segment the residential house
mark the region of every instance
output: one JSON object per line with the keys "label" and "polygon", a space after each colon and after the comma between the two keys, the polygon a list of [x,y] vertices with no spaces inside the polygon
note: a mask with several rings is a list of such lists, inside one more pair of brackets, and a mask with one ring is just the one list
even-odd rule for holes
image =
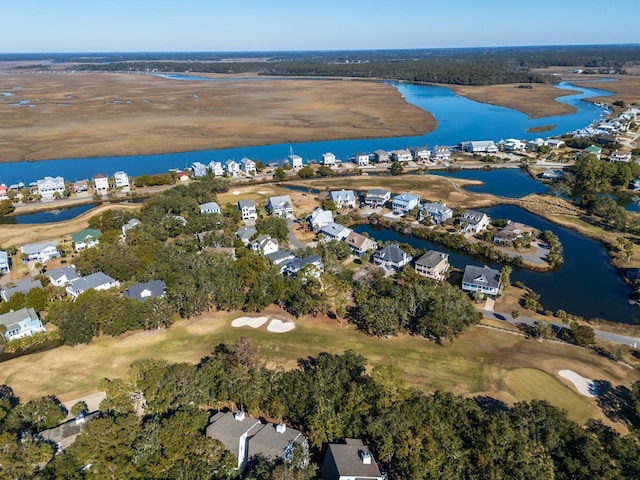
{"label": "residential house", "polygon": [[302,258],[295,258],[286,263],[282,269],[282,274],[295,277],[302,271],[308,272],[311,276],[318,277],[325,270],[320,255],[313,255],[313,256]]}
{"label": "residential house", "polygon": [[498,270],[492,269],[486,266],[482,267],[471,265],[467,265],[464,272],[462,284],[462,290],[470,292],[479,292],[488,295],[494,296],[498,294],[500,289],[500,273]]}
{"label": "residential house", "polygon": [[107,290],[111,288],[117,287],[121,284],[116,280],[107,275],[102,272],[96,272],[85,277],[81,277],[71,282],[69,286],[66,289],[67,293],[75,299],[81,294],[90,289],[99,290]]}
{"label": "residential house", "polygon": [[432,148],[431,155],[432,160],[444,162],[449,162],[451,155],[451,151],[449,147],[445,146],[437,146],[437,145]]}
{"label": "residential house", "polygon": [[74,265],[69,265],[63,267],[51,270],[46,272],[46,276],[50,279],[52,285],[57,286],[64,286],[73,281],[81,277],[76,271]]}
{"label": "residential house", "polygon": [[81,414],[70,420],[55,427],[39,432],[38,435],[43,441],[53,444],[56,448],[55,454],[57,455],[72,445],[75,441],[80,433],[85,429],[88,422],[99,417],[102,412],[93,412],[87,415]]}
{"label": "residential house", "polygon": [[360,167],[368,166],[370,162],[370,158],[369,154],[360,152],[355,155],[355,163]]}
{"label": "residential house", "polygon": [[399,271],[412,260],[412,256],[403,251],[398,244],[391,244],[386,247],[375,252],[373,256],[374,263],[385,270],[394,270]]}
{"label": "residential house", "polygon": [[226,173],[230,176],[238,176],[240,172],[240,164],[231,159],[230,159],[225,162],[224,166]]}
{"label": "residential house", "polygon": [[21,293],[25,295],[29,292],[34,289],[43,289],[43,286],[40,280],[33,280],[27,279],[18,282],[12,286],[4,286],[0,287],[0,297],[4,302],[9,301],[12,296],[17,293]]}
{"label": "residential house", "polygon": [[374,152],[375,161],[380,164],[384,163],[388,163],[390,161],[390,157],[389,152],[386,151],[381,149],[379,149]]}
{"label": "residential house", "polygon": [[372,189],[368,191],[367,190],[364,202],[368,207],[375,208],[382,207],[389,201],[391,197],[391,193],[389,191],[381,189]]}
{"label": "residential house", "polygon": [[123,171],[118,171],[114,173],[114,179],[115,187],[117,191],[126,192],[130,192],[130,184],[128,175]]}
{"label": "residential house", "polygon": [[560,148],[565,145],[565,141],[560,139],[547,139],[544,144],[552,148],[556,149]]}
{"label": "residential house", "polygon": [[538,138],[532,140],[528,140],[526,143],[526,149],[532,151],[537,151],[539,147],[540,147],[546,144],[544,140],[543,139],[538,137]]}
{"label": "residential house", "polygon": [[405,149],[400,149],[398,150],[394,150],[390,152],[389,151],[390,155],[392,161],[401,162],[408,162],[412,160],[413,158],[410,151]]}
{"label": "residential house", "polygon": [[630,152],[626,152],[619,150],[617,150],[610,154],[609,160],[612,162],[630,162],[632,157],[631,153]]}
{"label": "residential house", "polygon": [[101,195],[107,195],[109,191],[109,183],[107,175],[102,173],[98,173],[93,177],[94,185],[94,193]]}
{"label": "residential house", "polygon": [[7,341],[9,341],[33,335],[37,333],[46,332],[37,314],[33,308],[24,308],[19,310],[10,312],[0,315],[0,325],[4,325],[5,329],[4,335]]}
{"label": "residential house", "polygon": [[342,225],[332,222],[331,222],[320,229],[319,233],[323,235],[323,241],[327,242],[333,240],[341,241],[345,239],[352,230]]}
{"label": "residential house", "polygon": [[58,196],[62,196],[64,192],[65,188],[64,178],[60,176],[55,177],[46,176],[42,179],[38,180],[36,183],[38,192],[41,196],[43,200],[51,200]]}
{"label": "residential house", "polygon": [[220,206],[215,202],[210,202],[199,205],[200,214],[220,214],[221,212]]}
{"label": "residential house", "polygon": [[512,138],[507,139],[499,141],[499,145],[503,151],[508,152],[521,152],[525,150],[526,146],[526,142]]}
{"label": "residential house", "polygon": [[463,146],[465,150],[471,153],[481,153],[494,154],[498,152],[498,148],[492,140],[486,141],[474,141],[466,142]]}
{"label": "residential house", "polygon": [[318,207],[311,214],[308,218],[309,223],[310,227],[313,231],[317,231],[328,224],[333,222],[333,212],[330,210],[324,210]]}
{"label": "residential house", "polygon": [[420,197],[416,195],[408,193],[405,193],[398,195],[393,198],[392,207],[393,213],[399,215],[410,213],[414,208],[419,207]]}
{"label": "residential house", "polygon": [[602,148],[598,147],[594,145],[591,145],[590,147],[583,149],[583,153],[595,155],[597,157],[596,158],[600,159],[602,151]]}
{"label": "residential house", "polygon": [[345,438],[345,444],[336,444],[330,443],[323,463],[321,472],[323,480],[382,480],[387,478],[380,470],[379,466],[368,447],[364,445],[362,441],[358,439],[353,439]]}
{"label": "residential house", "polygon": [[419,258],[415,263],[415,270],[418,275],[436,280],[443,280],[450,266],[449,261],[449,254],[433,250],[430,250]]}
{"label": "residential house", "polygon": [[21,253],[27,256],[26,261],[36,260],[42,263],[47,262],[53,258],[61,257],[57,249],[57,242],[46,242],[45,243],[31,244],[27,244],[21,247]]}
{"label": "residential house", "polygon": [[251,250],[262,253],[264,255],[276,252],[279,248],[277,240],[268,235],[261,234],[253,241],[248,245]]}
{"label": "residential house", "polygon": [[228,412],[219,412],[214,415],[206,429],[206,436],[220,441],[226,449],[236,456],[238,470],[243,471],[249,459],[256,456],[262,456],[275,461],[280,460],[289,461],[294,444],[308,449],[308,439],[299,431],[282,424],[267,423],[251,417],[241,411],[236,413]]}
{"label": "residential house", "polygon": [[4,184],[0,184],[0,200],[4,200],[8,199],[8,198],[7,194],[8,190],[7,186]]}
{"label": "residential house", "polygon": [[252,200],[239,200],[237,206],[241,213],[242,220],[254,221],[258,218],[255,202]]}
{"label": "residential house", "polygon": [[141,224],[140,220],[134,218],[130,220],[121,227],[123,237],[126,237],[128,231],[136,226]]}
{"label": "residential house", "polygon": [[617,139],[616,135],[610,134],[603,134],[605,135],[601,135],[596,138],[596,143],[607,147],[616,143],[617,143],[618,139]]}
{"label": "residential house", "polygon": [[85,229],[81,231],[71,235],[75,251],[80,252],[86,248],[90,248],[96,246],[99,242],[99,238],[102,234],[101,230],[95,229]]}
{"label": "residential house", "polygon": [[187,184],[190,182],[190,178],[188,174],[185,172],[177,172],[176,175],[179,181],[183,184]]}
{"label": "residential house", "polygon": [[505,227],[496,232],[493,239],[494,243],[505,245],[509,245],[519,238],[523,238],[525,235],[532,236],[535,232],[534,228],[518,222],[514,222],[510,221]]}
{"label": "residential house", "polygon": [[419,161],[425,161],[430,159],[431,153],[427,148],[423,147],[419,148],[413,148],[412,153],[414,160]]}
{"label": "residential house", "polygon": [[560,180],[564,178],[564,171],[561,169],[548,169],[543,172],[541,176],[543,179],[557,181],[555,180]]}
{"label": "residential house", "polygon": [[211,161],[208,165],[209,170],[213,173],[214,176],[219,177],[224,175],[225,170],[223,167],[222,163],[218,161]]}
{"label": "residential house", "polygon": [[193,175],[196,177],[202,177],[206,176],[207,172],[207,168],[203,163],[199,162],[193,162],[191,166],[191,170],[193,171]]}
{"label": "residential house", "polygon": [[327,153],[322,154],[322,165],[327,166],[334,166],[336,163],[336,159],[335,155],[329,152]]}
{"label": "residential house", "polygon": [[436,202],[429,202],[422,205],[420,210],[421,220],[427,214],[431,219],[433,224],[439,224],[447,220],[452,218],[453,214],[453,210],[445,205],[447,204]]}
{"label": "residential house", "polygon": [[471,232],[471,233],[475,234],[479,233],[483,231],[487,228],[490,219],[488,215],[482,212],[471,210],[466,210],[462,215],[460,219],[460,223],[462,227],[462,232],[467,233]]}
{"label": "residential house", "polygon": [[10,272],[10,259],[8,253],[0,250],[0,274],[5,274]]}
{"label": "residential house", "polygon": [[370,238],[353,231],[351,231],[348,235],[345,240],[355,255],[362,256],[367,252],[372,250],[376,250],[378,246],[374,240]]}
{"label": "residential house", "polygon": [[236,231],[236,238],[242,241],[245,246],[247,246],[252,238],[258,233],[256,227],[252,225],[248,226],[242,227]]}
{"label": "residential house", "polygon": [[164,281],[160,280],[152,280],[147,282],[134,284],[123,291],[123,296],[129,298],[133,298],[141,302],[144,302],[150,299],[164,297],[166,293],[166,285]]}
{"label": "residential house", "polygon": [[328,194],[328,199],[332,201],[336,206],[338,208],[355,208],[356,204],[356,197],[353,190],[345,190],[343,189],[339,191],[330,191]]}
{"label": "residential house", "polygon": [[241,159],[240,164],[240,170],[244,172],[247,175],[254,175],[258,172],[257,171],[256,163],[252,160],[246,157]]}
{"label": "residential house", "polygon": [[89,187],[88,182],[88,180],[79,180],[81,181],[76,181],[74,184],[74,192],[76,193],[87,192]]}
{"label": "residential house", "polygon": [[279,265],[290,260],[293,260],[295,257],[294,253],[288,250],[277,250],[277,251],[264,255],[275,265]]}
{"label": "residential house", "polygon": [[294,215],[293,204],[289,195],[280,196],[270,197],[267,204],[267,210],[273,215],[285,218],[287,217],[291,217]]}
{"label": "residential house", "polygon": [[302,168],[303,164],[302,157],[299,156],[294,154],[293,149],[294,148],[290,147],[290,153],[288,157],[284,160],[291,166],[292,169],[298,169]]}

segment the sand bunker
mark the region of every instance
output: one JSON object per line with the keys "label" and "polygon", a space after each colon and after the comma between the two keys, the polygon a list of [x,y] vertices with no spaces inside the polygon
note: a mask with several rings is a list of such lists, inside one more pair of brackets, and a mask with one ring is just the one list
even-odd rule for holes
{"label": "sand bunker", "polygon": [[295,323],[291,321],[284,321],[277,319],[272,319],[267,328],[268,332],[279,333],[285,333],[290,331],[295,328]]}
{"label": "sand bunker", "polygon": [[258,194],[263,195],[269,194],[271,192],[268,190],[261,190],[257,192]]}
{"label": "sand bunker", "polygon": [[597,387],[593,380],[583,377],[571,370],[562,370],[558,372],[560,376],[572,382],[580,394],[592,398],[598,395]]}
{"label": "sand bunker", "polygon": [[232,192],[232,195],[239,195],[240,193],[240,191],[236,190]]}
{"label": "sand bunker", "polygon": [[232,321],[232,327],[238,327],[249,326],[253,328],[258,328],[264,325],[269,319],[269,317],[241,317]]}

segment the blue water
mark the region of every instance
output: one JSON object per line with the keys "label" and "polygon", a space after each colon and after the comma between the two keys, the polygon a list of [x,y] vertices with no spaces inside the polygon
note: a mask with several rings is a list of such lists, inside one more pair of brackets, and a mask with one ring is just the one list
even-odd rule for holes
{"label": "blue water", "polygon": [[504,197],[513,198],[519,198],[527,195],[531,193],[544,193],[548,190],[546,185],[534,179],[525,171],[518,169],[511,168],[509,169],[483,170],[481,169],[467,169],[455,171],[438,170],[428,172],[431,174],[455,178],[483,181],[482,185],[471,185],[463,187],[467,190],[478,193],[488,193]]}
{"label": "blue water", "polygon": [[39,224],[56,222],[70,220],[87,211],[98,206],[95,204],[86,204],[62,209],[31,213],[0,218],[0,224]]}
{"label": "blue water", "polygon": [[[488,214],[493,218],[507,218],[533,226],[542,231],[551,230],[559,237],[564,249],[564,262],[558,270],[544,273],[514,268],[511,277],[511,282],[521,281],[540,295],[540,300],[545,310],[554,310],[563,309],[569,313],[589,318],[599,318],[622,323],[635,323],[640,312],[639,308],[628,304],[627,299],[631,291],[610,265],[608,254],[600,243],[581,236],[570,230],[554,225],[542,218],[510,205],[500,205],[480,210]],[[463,270],[467,264],[486,265],[499,270],[503,265],[493,263],[482,257],[473,257],[424,240],[401,234],[389,229],[373,227],[369,225],[359,225],[353,229],[360,233],[367,232],[372,237],[378,240],[408,243],[416,248],[434,249],[449,253],[451,265]]]}
{"label": "blue water", "polygon": [[[206,163],[212,160],[223,161],[232,158],[250,157],[266,163],[283,159],[288,155],[290,146],[306,160],[320,158],[322,153],[329,152],[344,160],[360,151],[371,152],[379,148],[387,150],[426,145],[454,145],[462,141],[491,139],[496,140],[513,137],[524,139],[536,138],[540,134],[526,133],[526,129],[533,126],[556,124],[557,129],[544,133],[549,136],[574,130],[586,126],[600,115],[603,109],[581,99],[589,97],[611,95],[603,90],[582,88],[575,94],[558,98],[562,102],[570,104],[579,109],[575,114],[531,120],[524,114],[510,109],[472,101],[456,95],[447,87],[393,83],[407,101],[433,113],[439,123],[436,130],[422,136],[352,140],[343,140],[271,145],[167,154],[51,160],[35,162],[13,162],[0,164],[0,183],[10,184],[22,181],[28,184],[46,175],[54,176],[59,175],[70,181],[87,178],[102,172],[110,175],[119,170],[124,170],[131,176],[165,172],[172,168],[185,168],[195,161]],[[570,84],[564,83],[557,85],[561,89],[576,90]]]}

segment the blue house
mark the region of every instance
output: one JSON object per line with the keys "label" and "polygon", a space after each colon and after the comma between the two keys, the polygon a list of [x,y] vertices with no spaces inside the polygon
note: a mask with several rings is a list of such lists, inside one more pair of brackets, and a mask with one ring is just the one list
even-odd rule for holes
{"label": "blue house", "polygon": [[199,205],[200,213],[201,214],[220,214],[221,212],[220,206],[215,202],[210,202],[203,204]]}
{"label": "blue house", "polygon": [[23,309],[0,315],[0,324],[5,326],[5,331],[4,336],[8,341],[21,338],[45,331],[45,329],[33,308],[23,308]]}
{"label": "blue house", "polygon": [[201,177],[206,176],[207,172],[207,168],[205,165],[200,162],[193,162],[191,167],[195,177]]}

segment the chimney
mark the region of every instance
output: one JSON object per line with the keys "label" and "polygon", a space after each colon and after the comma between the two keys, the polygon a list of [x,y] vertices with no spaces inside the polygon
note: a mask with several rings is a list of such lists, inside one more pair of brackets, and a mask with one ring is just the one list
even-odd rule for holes
{"label": "chimney", "polygon": [[243,421],[245,417],[245,412],[242,410],[239,411],[234,414],[234,416],[235,420],[239,421]]}
{"label": "chimney", "polygon": [[279,423],[276,427],[276,432],[282,434],[286,432],[286,425],[283,423]]}
{"label": "chimney", "polygon": [[367,465],[371,464],[371,455],[369,451],[367,450],[360,450],[359,453],[362,463]]}

